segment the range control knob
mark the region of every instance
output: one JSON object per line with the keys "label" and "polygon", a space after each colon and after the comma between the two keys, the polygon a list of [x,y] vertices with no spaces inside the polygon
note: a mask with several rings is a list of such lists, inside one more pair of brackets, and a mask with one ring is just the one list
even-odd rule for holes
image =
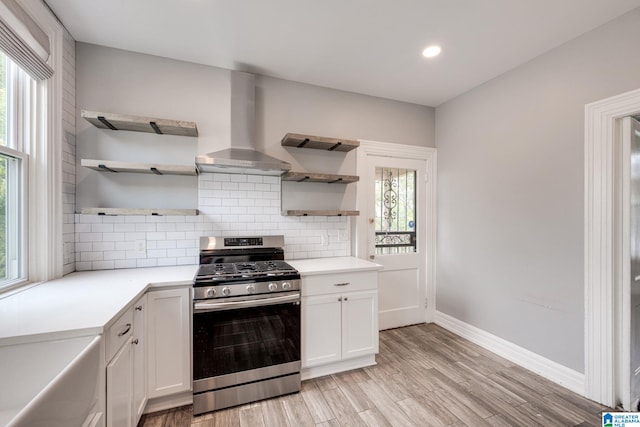
{"label": "range control knob", "polygon": [[222,290],[223,295],[225,296],[229,296],[231,292],[230,288],[228,287],[224,287]]}
{"label": "range control knob", "polygon": [[255,286],[253,285],[248,285],[246,288],[247,293],[251,294],[255,292]]}
{"label": "range control knob", "polygon": [[214,297],[216,294],[216,290],[213,288],[208,288],[206,292],[206,296],[210,298]]}
{"label": "range control knob", "polygon": [[282,287],[283,290],[290,290],[292,287],[291,283],[289,282],[283,282]]}
{"label": "range control knob", "polygon": [[269,283],[268,287],[269,291],[273,291],[277,290],[277,283],[272,282],[270,283]]}

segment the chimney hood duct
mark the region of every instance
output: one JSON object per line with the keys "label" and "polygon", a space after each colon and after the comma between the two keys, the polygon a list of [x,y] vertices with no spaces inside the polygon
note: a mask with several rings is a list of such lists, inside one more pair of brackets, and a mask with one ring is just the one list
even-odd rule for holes
{"label": "chimney hood duct", "polygon": [[231,111],[231,148],[197,156],[195,160],[196,165],[200,172],[213,172],[260,175],[280,175],[292,169],[290,163],[283,161],[260,152],[255,149],[255,75],[246,73],[231,71],[231,99],[230,103]]}

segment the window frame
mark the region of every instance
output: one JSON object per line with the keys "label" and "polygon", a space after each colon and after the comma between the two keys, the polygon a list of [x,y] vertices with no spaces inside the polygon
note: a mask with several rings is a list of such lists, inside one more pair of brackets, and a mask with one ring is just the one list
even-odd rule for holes
{"label": "window frame", "polygon": [[[17,187],[18,193],[18,205],[15,210],[14,226],[16,222],[20,225],[12,228],[10,223],[7,221],[7,242],[9,239],[9,233],[12,231],[18,235],[18,246],[16,249],[18,256],[17,277],[0,281],[0,293],[6,292],[22,286],[29,283],[28,270],[29,272],[29,262],[28,251],[29,241],[28,237],[29,207],[29,155],[23,152],[4,146],[0,145],[0,154],[7,157],[11,157],[19,160],[18,170],[14,172],[18,179]],[[7,197],[10,189],[7,185]],[[7,167],[7,174],[10,172]]]}

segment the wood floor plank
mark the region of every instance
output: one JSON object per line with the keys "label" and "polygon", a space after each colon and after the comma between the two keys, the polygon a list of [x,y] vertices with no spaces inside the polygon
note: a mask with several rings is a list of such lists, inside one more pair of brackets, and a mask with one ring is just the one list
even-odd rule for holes
{"label": "wood floor plank", "polygon": [[416,399],[432,416],[439,426],[447,426],[455,423],[460,421],[457,417],[450,412],[442,403],[433,399],[433,392]]}
{"label": "wood floor plank", "polygon": [[333,411],[327,403],[322,393],[318,388],[316,384],[312,382],[308,382],[303,384],[301,392],[302,397],[313,419],[316,424],[331,420],[335,418]]}
{"label": "wood floor plank", "polygon": [[375,406],[369,399],[356,382],[350,377],[346,378],[344,377],[334,376],[338,385],[338,386],[349,402],[357,412],[365,411],[374,407]]}
{"label": "wood floor plank", "polygon": [[333,419],[322,423],[316,424],[317,427],[342,427],[342,426],[337,420]]}
{"label": "wood floor plank", "polygon": [[239,413],[240,427],[265,427],[263,416],[262,408],[259,406],[251,406],[251,407],[239,409]]}
{"label": "wood floor plank", "polygon": [[378,365],[305,381],[300,393],[279,397],[193,417],[191,406],[143,415],[138,427],[294,427],[437,426],[458,427],[511,426],[522,427],[555,425],[588,427],[600,425],[601,412],[610,409],[584,398],[521,367],[515,365],[460,337],[436,325],[424,324],[380,332],[380,354],[376,357]]}
{"label": "wood floor plank", "polygon": [[412,422],[395,402],[380,386],[375,380],[369,380],[369,381],[358,383],[360,387],[376,407],[393,427],[409,427],[414,426]]}
{"label": "wood floor plank", "polygon": [[231,408],[222,410],[213,412],[213,418],[215,427],[239,427],[240,425],[239,412],[238,408]]}
{"label": "wood floor plank", "polygon": [[166,414],[165,423],[164,421],[163,427],[182,427],[189,426],[191,422],[192,416],[191,406],[183,407],[177,408],[173,410]]}
{"label": "wood floor plank", "polygon": [[311,380],[309,380],[314,382],[321,391],[324,391],[330,389],[337,388],[338,386],[336,382],[332,376],[331,375],[327,375],[327,376],[316,378]]}
{"label": "wood floor plank", "polygon": [[357,414],[357,410],[348,400],[343,392],[340,388],[336,388],[323,391],[322,393],[327,403],[331,408],[336,417],[339,418],[345,415],[353,414]]}
{"label": "wood floor plank", "polygon": [[166,413],[154,413],[150,414],[144,414],[139,423],[140,426],[149,427],[162,427],[165,421]]}
{"label": "wood floor plank", "polygon": [[373,408],[359,413],[360,417],[368,427],[392,427],[387,420],[380,412],[377,408]]}
{"label": "wood floor plank", "polygon": [[288,421],[292,426],[301,427],[314,427],[315,425],[313,418],[304,402],[303,397],[299,394],[293,394],[283,397],[282,401]]}
{"label": "wood floor plank", "polygon": [[440,405],[444,407],[464,423],[469,426],[478,427],[491,427],[491,425],[485,421],[485,419],[472,410],[465,404],[457,400],[447,392],[441,391],[443,392],[435,392],[431,394],[431,398]]}
{"label": "wood floor plank", "polygon": [[274,399],[268,399],[263,401],[262,410],[263,415],[264,423],[266,427],[287,427],[292,426],[289,422],[285,411],[283,406],[282,399],[276,398]]}
{"label": "wood floor plank", "polygon": [[439,422],[422,402],[412,398],[410,398],[397,402],[398,405],[405,413],[413,423],[419,426],[430,427],[439,427],[443,425]]}

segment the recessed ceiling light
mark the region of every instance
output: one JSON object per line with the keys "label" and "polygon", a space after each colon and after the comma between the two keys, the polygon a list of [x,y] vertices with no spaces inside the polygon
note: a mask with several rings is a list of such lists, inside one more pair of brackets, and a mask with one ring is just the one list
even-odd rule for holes
{"label": "recessed ceiling light", "polygon": [[436,56],[440,54],[441,52],[441,47],[436,45],[432,45],[424,49],[422,53],[424,57],[431,58]]}

